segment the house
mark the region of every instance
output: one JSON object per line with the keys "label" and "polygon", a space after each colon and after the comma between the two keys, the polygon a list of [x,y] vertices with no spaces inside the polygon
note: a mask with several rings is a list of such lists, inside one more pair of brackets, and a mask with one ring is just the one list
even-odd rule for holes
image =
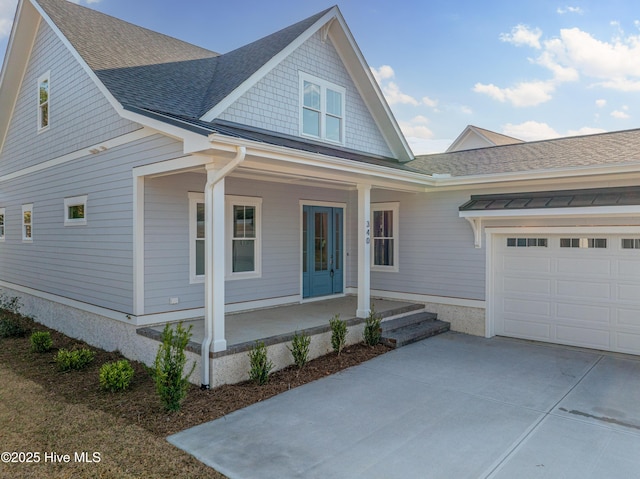
{"label": "house", "polygon": [[[338,7],[333,7],[231,52],[220,55],[63,0],[20,0],[0,80],[0,287],[5,294],[21,296],[25,311],[45,324],[101,347],[150,363],[158,343],[139,332],[142,327],[201,318],[200,379],[204,386],[238,379],[226,370],[242,363],[227,340],[234,313],[312,303],[319,298],[355,297],[353,316],[367,317],[372,297],[420,303],[450,322],[453,330],[484,336],[501,335],[640,354],[640,256],[639,130],[500,146],[414,157]],[[283,344],[272,346],[272,354],[282,354]]]}
{"label": "house", "polygon": [[452,143],[445,152],[451,152],[496,146],[523,143],[523,141],[512,137],[495,132],[471,125],[468,125],[456,139]]}

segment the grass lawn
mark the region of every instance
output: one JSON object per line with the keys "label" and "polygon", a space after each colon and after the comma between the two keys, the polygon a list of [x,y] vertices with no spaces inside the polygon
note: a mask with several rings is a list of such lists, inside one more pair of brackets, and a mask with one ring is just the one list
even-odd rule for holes
{"label": "grass lawn", "polygon": [[[372,348],[360,344],[345,349],[339,357],[332,353],[312,361],[300,372],[292,367],[272,374],[268,384],[261,386],[248,382],[202,391],[195,386],[191,387],[181,410],[175,413],[164,412],[156,393],[152,379],[143,364],[132,362],[136,375],[129,390],[119,393],[107,393],[99,389],[98,374],[102,364],[122,358],[119,353],[90,348],[96,353],[95,359],[87,368],[80,371],[59,372],[53,359],[58,349],[87,345],[21,317],[28,334],[20,338],[0,338],[0,452],[38,453],[31,456],[32,463],[0,463],[0,478],[135,478],[139,477],[168,478],[222,478],[226,477],[166,442],[166,436],[201,423],[221,417],[231,412],[300,385],[360,363],[388,351],[382,344]],[[50,331],[53,339],[53,350],[47,353],[30,352],[29,335],[30,331]],[[76,452],[81,459],[82,453],[94,462],[76,461]],[[69,463],[64,462],[64,455],[69,455]]]}

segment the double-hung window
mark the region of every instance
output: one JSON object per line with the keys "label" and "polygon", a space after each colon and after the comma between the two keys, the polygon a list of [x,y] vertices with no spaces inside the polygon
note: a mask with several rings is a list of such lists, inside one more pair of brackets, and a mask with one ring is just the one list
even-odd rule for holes
{"label": "double-hung window", "polygon": [[5,237],[5,208],[0,208],[0,241],[4,241]]}
{"label": "double-hung window", "polygon": [[38,131],[41,131],[49,127],[50,87],[50,73],[48,72],[38,79]]}
{"label": "double-hung window", "polygon": [[22,206],[22,240],[26,242],[31,242],[33,239],[33,204],[26,204]]}
{"label": "double-hung window", "polygon": [[300,77],[300,102],[301,106],[300,129],[302,135],[344,145],[345,113],[345,104],[346,90],[342,87],[301,72]]}
{"label": "double-hung window", "polygon": [[399,268],[398,254],[399,246],[398,234],[399,230],[399,204],[395,202],[393,203],[380,203],[371,205],[372,216],[371,225],[372,226],[371,235],[373,243],[371,250],[372,254],[372,265],[371,269],[374,271],[386,271],[397,272]]}
{"label": "double-hung window", "polygon": [[[225,230],[225,247],[226,251],[225,266],[225,275],[227,280],[256,278],[261,276],[261,211],[262,199],[253,197],[225,196],[225,215],[226,219]],[[195,283],[204,281],[205,275],[205,212],[204,195],[200,193],[189,193],[190,229],[190,282]]]}

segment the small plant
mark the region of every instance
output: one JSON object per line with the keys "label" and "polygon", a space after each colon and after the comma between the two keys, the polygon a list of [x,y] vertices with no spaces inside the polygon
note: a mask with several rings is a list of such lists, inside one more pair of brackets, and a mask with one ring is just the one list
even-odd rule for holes
{"label": "small plant", "polygon": [[128,388],[134,375],[134,370],[127,359],[123,359],[115,362],[106,363],[100,368],[99,379],[101,389],[111,392],[115,392],[122,391]]}
{"label": "small plant", "polygon": [[344,320],[340,320],[340,315],[336,314],[330,321],[331,335],[331,342],[333,350],[337,353],[338,357],[345,346],[346,342],[346,336],[348,331],[346,321]]}
{"label": "small plant", "polygon": [[296,331],[292,340],[292,347],[288,348],[292,355],[295,363],[298,369],[302,369],[308,361],[309,349],[311,340],[310,336],[303,333],[299,335]]}
{"label": "small plant", "polygon": [[186,396],[189,384],[188,379],[195,369],[195,362],[189,372],[185,374],[186,359],[185,349],[190,340],[192,325],[185,329],[180,322],[174,329],[167,323],[162,334],[162,343],[158,350],[154,364],[153,374],[157,393],[166,411],[176,411],[180,409],[183,401]]}
{"label": "small plant", "polygon": [[6,311],[15,315],[19,315],[22,304],[20,298],[16,297],[9,297],[5,294],[3,292],[0,296],[0,310]]}
{"label": "small plant", "polygon": [[267,349],[263,341],[257,341],[249,352],[250,367],[249,376],[252,381],[259,385],[265,385],[268,381],[269,373],[273,367],[273,363],[267,358]]}
{"label": "small plant", "polygon": [[365,325],[363,334],[365,343],[370,346],[375,346],[380,342],[382,334],[381,329],[381,316],[375,311],[373,303],[371,307],[369,315],[365,321]]}
{"label": "small plant", "polygon": [[15,315],[9,314],[0,313],[0,338],[20,337],[24,337],[26,334],[26,329],[22,325],[19,320]]}
{"label": "small plant", "polygon": [[52,347],[53,343],[50,332],[46,331],[37,331],[32,333],[30,337],[31,349],[32,352],[43,353],[50,351]]}
{"label": "small plant", "polygon": [[95,356],[94,352],[87,348],[68,350],[63,348],[59,350],[55,357],[55,361],[60,371],[79,370],[85,368],[88,364],[92,362]]}

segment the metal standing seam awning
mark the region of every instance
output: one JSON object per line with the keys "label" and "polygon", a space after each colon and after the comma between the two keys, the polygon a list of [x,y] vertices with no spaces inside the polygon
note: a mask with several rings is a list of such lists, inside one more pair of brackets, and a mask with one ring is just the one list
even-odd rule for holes
{"label": "metal standing seam awning", "polygon": [[607,215],[640,214],[640,185],[629,187],[617,187],[546,191],[500,194],[472,195],[468,201],[459,207],[459,216],[469,221],[473,230],[476,248],[481,247],[481,241],[482,219],[499,217],[534,216]]}

